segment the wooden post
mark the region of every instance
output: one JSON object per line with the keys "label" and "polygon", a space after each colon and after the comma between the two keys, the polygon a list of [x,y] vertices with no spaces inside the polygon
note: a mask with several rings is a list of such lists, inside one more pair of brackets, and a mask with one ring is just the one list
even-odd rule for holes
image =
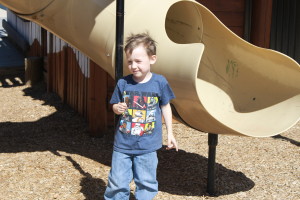
{"label": "wooden post", "polygon": [[250,42],[255,45],[258,46],[265,48],[269,48],[270,46],[270,35],[271,31],[272,11],[272,0],[263,0],[265,1],[257,0],[253,0],[252,3],[252,9],[251,30],[251,40]]}
{"label": "wooden post", "polygon": [[89,124],[90,136],[95,137],[103,137],[107,132],[108,122],[107,118],[108,114],[107,103],[107,77],[108,75],[102,68],[91,61],[90,64],[90,76],[88,80],[89,81],[88,86],[88,118]]}
{"label": "wooden post", "polygon": [[25,81],[26,85],[33,85],[42,80],[43,74],[43,57],[27,57],[29,58],[25,58]]}

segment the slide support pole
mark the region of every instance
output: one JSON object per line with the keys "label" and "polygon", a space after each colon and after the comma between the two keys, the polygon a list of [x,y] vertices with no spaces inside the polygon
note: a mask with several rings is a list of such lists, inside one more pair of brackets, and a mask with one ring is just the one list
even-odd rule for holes
{"label": "slide support pole", "polygon": [[208,136],[208,143],[209,147],[208,158],[208,165],[207,184],[207,191],[210,195],[214,196],[216,194],[215,187],[215,167],[216,151],[216,147],[218,143],[218,135],[216,134],[209,133]]}
{"label": "slide support pole", "polygon": [[[118,80],[123,77],[123,51],[124,31],[124,0],[117,0],[116,5],[116,33],[115,58],[115,84],[117,84]],[[114,122],[115,126],[118,126],[118,121],[119,117],[118,115],[114,115]]]}
{"label": "slide support pole", "polygon": [[115,79],[116,83],[123,75],[123,49],[124,31],[124,0],[117,0],[116,7],[116,46],[115,68]]}

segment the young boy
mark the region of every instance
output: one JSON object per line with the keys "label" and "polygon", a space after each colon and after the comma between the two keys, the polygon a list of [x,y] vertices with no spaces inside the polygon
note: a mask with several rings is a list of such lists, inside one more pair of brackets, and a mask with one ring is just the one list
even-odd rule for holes
{"label": "young boy", "polygon": [[[165,120],[166,127],[167,131],[168,145],[167,149],[175,148],[178,152],[178,147],[172,131],[172,113],[169,101],[175,97],[166,79],[162,76],[151,72],[150,68],[156,61],[156,45],[154,40],[146,33],[129,36],[126,41],[125,51],[129,69],[131,74],[119,80],[110,101],[113,106],[113,110],[117,115],[121,115],[119,124],[115,133],[114,148],[112,158],[112,165],[108,180],[108,185],[104,195],[104,199],[109,200],[118,200],[129,199],[130,193],[130,189],[129,184],[133,178],[136,186],[135,194],[136,200],[150,200],[154,198],[158,191],[158,183],[156,179],[156,171],[158,162],[156,150],[162,147],[162,114]],[[124,128],[124,123],[126,123],[126,131]]]}

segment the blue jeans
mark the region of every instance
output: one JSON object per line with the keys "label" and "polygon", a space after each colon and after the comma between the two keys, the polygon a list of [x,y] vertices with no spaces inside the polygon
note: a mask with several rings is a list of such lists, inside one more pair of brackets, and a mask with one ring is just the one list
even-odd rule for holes
{"label": "blue jeans", "polygon": [[156,179],[156,173],[158,161],[157,155],[156,151],[150,153],[138,155],[128,154],[121,153],[113,150],[112,161],[112,165],[108,179],[108,184],[104,196],[104,200],[128,200],[130,195],[130,189],[129,185],[133,178],[136,186],[135,195],[136,200],[149,200],[153,199],[156,195],[158,191],[158,183]]}

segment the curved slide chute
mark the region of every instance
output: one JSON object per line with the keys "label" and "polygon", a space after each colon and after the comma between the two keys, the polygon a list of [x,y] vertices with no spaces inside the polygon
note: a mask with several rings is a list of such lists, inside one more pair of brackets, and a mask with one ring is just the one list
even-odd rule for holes
{"label": "curved slide chute", "polygon": [[[278,52],[257,47],[241,39],[220,22],[208,9],[195,1],[183,0],[125,0],[125,36],[131,33],[143,32],[148,31],[158,43],[158,62],[153,66],[152,70],[167,77],[177,97],[172,103],[182,120],[193,128],[210,133],[240,135],[258,137],[272,136],[283,132],[298,122],[300,115],[300,68],[299,64],[287,56]],[[114,77],[115,20],[116,2],[111,0],[0,0],[0,3],[19,14],[23,18],[34,22],[76,47]],[[123,71],[128,72],[125,65]]]}

